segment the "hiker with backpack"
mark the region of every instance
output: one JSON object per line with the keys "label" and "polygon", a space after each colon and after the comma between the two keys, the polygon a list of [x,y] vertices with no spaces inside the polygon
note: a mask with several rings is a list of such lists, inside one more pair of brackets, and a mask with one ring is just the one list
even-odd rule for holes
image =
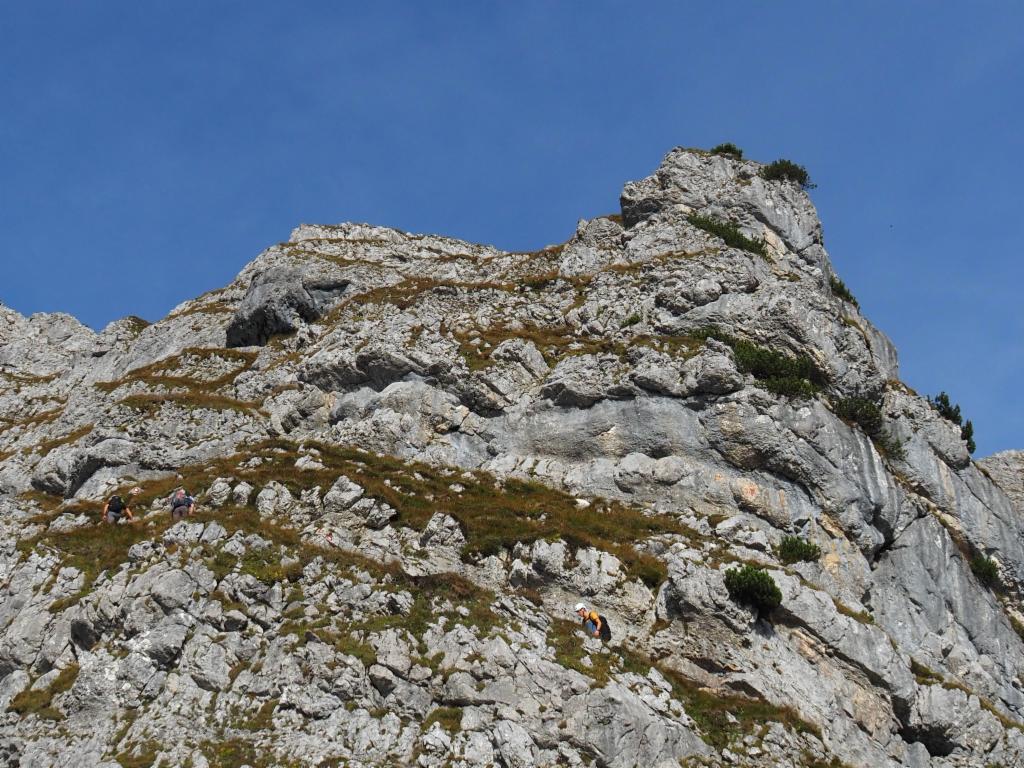
{"label": "hiker with backpack", "polygon": [[177,488],[170,498],[170,504],[172,521],[177,521],[193,514],[195,510],[195,501],[184,488]]}
{"label": "hiker with backpack", "polygon": [[105,503],[101,515],[101,523],[116,524],[124,517],[130,522],[134,520],[134,516],[127,504],[125,504],[120,495],[115,494],[108,499]]}
{"label": "hiker with backpack", "polygon": [[606,642],[610,640],[611,636],[610,627],[606,618],[600,615],[595,610],[589,610],[585,604],[581,602],[575,605],[574,610],[580,618],[584,629],[590,636],[601,639]]}

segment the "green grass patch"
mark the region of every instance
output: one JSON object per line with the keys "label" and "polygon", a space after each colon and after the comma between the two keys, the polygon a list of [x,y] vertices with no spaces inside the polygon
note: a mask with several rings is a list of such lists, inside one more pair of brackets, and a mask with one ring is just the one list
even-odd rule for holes
{"label": "green grass patch", "polygon": [[670,668],[658,666],[659,670],[671,684],[674,698],[683,703],[685,711],[696,723],[705,741],[719,751],[725,748],[746,734],[757,731],[769,722],[778,722],[787,728],[800,733],[810,733],[820,738],[820,730],[802,719],[796,711],[790,708],[771,704],[767,701],[705,688]]}
{"label": "green grass patch", "polygon": [[200,750],[211,768],[236,768],[243,765],[248,765],[252,768],[268,768],[272,765],[278,765],[272,753],[267,750],[258,750],[254,744],[238,737],[221,739],[215,742],[205,742],[200,746]]}
{"label": "green grass patch", "polygon": [[[549,627],[547,641],[554,648],[556,662],[562,666],[576,671],[593,679],[595,685],[602,686],[608,683],[613,673],[632,672],[645,676],[652,666],[650,660],[625,646],[616,647],[609,652],[588,654],[584,645],[585,636],[580,622],[560,619],[554,619]],[[589,666],[584,660],[589,659]]]}
{"label": "green grass patch", "polygon": [[116,755],[115,760],[124,768],[151,768],[155,763],[161,748],[157,742],[153,741],[148,741],[127,749]]}
{"label": "green grass patch", "polygon": [[252,717],[240,724],[240,729],[252,732],[258,732],[271,729],[273,724],[273,716],[278,706],[279,700],[275,698],[271,698],[264,702]]}
{"label": "green grass patch", "polygon": [[721,239],[729,246],[743,250],[765,257],[767,253],[765,241],[761,239],[751,239],[742,234],[734,224],[710,217],[691,215],[686,218],[690,224],[711,234]]}
{"label": "green grass patch", "polygon": [[[512,479],[500,482],[485,472],[470,472],[403,461],[336,446],[318,445],[321,460],[329,466],[324,482],[341,472],[366,489],[367,494],[397,509],[399,523],[421,531],[436,511],[446,512],[458,521],[467,539],[463,554],[470,559],[496,554],[521,542],[561,539],[574,548],[594,547],[614,554],[623,562],[626,572],[654,588],[667,577],[662,561],[636,548],[634,544],[656,534],[693,534],[669,515],[652,514],[614,502],[599,502],[584,509],[578,508],[573,496],[536,482]],[[463,490],[452,488],[456,482]]]}

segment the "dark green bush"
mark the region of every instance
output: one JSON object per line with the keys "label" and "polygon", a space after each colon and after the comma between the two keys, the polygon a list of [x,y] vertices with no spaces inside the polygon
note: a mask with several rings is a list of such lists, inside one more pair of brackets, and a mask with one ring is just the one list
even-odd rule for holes
{"label": "dark green bush", "polygon": [[974,429],[972,421],[967,419],[961,430],[961,438],[966,442],[968,451],[969,453],[973,454],[976,448],[976,444],[973,438]]}
{"label": "dark green bush", "polygon": [[859,396],[855,396],[836,401],[834,411],[839,417],[857,424],[869,437],[875,437],[881,434],[883,423],[881,409],[874,398]]}
{"label": "dark green bush", "polygon": [[742,234],[734,224],[709,217],[690,215],[688,220],[692,225],[722,239],[727,245],[766,257],[766,246],[763,240],[749,238]]}
{"label": "dark green bush", "polygon": [[791,564],[802,561],[811,562],[815,561],[821,556],[821,551],[818,546],[800,537],[794,536],[784,536],[776,550],[776,554],[780,561],[786,564]]}
{"label": "dark green bush", "polygon": [[744,372],[749,372],[759,378],[778,378],[791,376],[813,381],[821,377],[810,358],[803,356],[792,356],[739,339],[734,346],[737,362]]}
{"label": "dark green bush", "polygon": [[813,397],[821,386],[827,385],[827,379],[807,356],[792,356],[731,336],[711,327],[693,333],[698,338],[714,338],[730,346],[733,350],[739,372],[753,374],[765,389],[777,394],[797,399]]}
{"label": "dark green bush", "polygon": [[958,426],[962,425],[962,417],[959,405],[952,404],[947,394],[943,391],[938,394],[934,399],[928,398],[929,403],[942,417]]}
{"label": "dark green bush", "polygon": [[830,276],[830,283],[833,294],[845,301],[859,308],[859,303],[841,279],[834,275]]}
{"label": "dark green bush", "polygon": [[737,159],[742,159],[743,151],[734,144],[730,142],[725,142],[714,147],[709,151],[713,154],[732,156]]}
{"label": "dark green bush", "polygon": [[816,186],[810,179],[808,172],[804,167],[786,159],[779,159],[761,168],[760,177],[770,181],[789,181],[797,183],[804,189],[811,189]]}
{"label": "dark green bush", "polygon": [[772,377],[761,380],[761,385],[770,392],[793,399],[812,399],[818,390],[808,379],[795,376],[786,376],[784,377]]}
{"label": "dark green bush", "polygon": [[999,574],[998,567],[995,561],[988,557],[982,555],[978,555],[973,558],[970,563],[972,571],[982,584],[990,587],[999,584]]}
{"label": "dark green bush", "polygon": [[943,391],[933,399],[928,397],[929,404],[944,418],[954,424],[961,427],[961,439],[966,442],[969,453],[973,454],[977,446],[973,438],[974,430],[972,422],[968,420],[964,424],[959,404],[951,404],[948,394]]}
{"label": "dark green bush", "polygon": [[725,584],[730,597],[734,600],[754,608],[759,615],[764,615],[768,614],[781,603],[782,596],[781,592],[770,575],[765,570],[749,565],[727,571],[725,575]]}
{"label": "dark green bush", "polygon": [[808,398],[813,396],[817,390],[816,382],[824,380],[810,359],[804,356],[793,357],[743,340],[734,339],[732,345],[738,369],[744,373],[749,373],[759,380],[765,388],[777,394],[797,398]]}

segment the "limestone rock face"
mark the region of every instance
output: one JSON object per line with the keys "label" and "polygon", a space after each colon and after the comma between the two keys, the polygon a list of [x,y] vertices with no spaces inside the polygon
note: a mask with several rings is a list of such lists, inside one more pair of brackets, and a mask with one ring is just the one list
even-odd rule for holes
{"label": "limestone rock face", "polygon": [[1006,451],[984,458],[979,464],[1005,493],[1018,509],[1024,511],[1024,451]]}
{"label": "limestone rock face", "polygon": [[[947,768],[1024,765],[1024,460],[1014,451],[974,462],[957,428],[898,380],[897,353],[885,335],[829,288],[833,274],[814,205],[796,184],[761,179],[757,162],[675,148],[652,175],[624,186],[621,215],[581,220],[568,242],[525,254],[364,224],[303,225],[248,264],[230,285],[185,303],[154,324],[127,317],[96,333],[65,314],[23,316],[0,307],[0,764],[34,766],[194,765],[524,766],[823,766]],[[765,570],[781,601],[772,611],[729,591],[727,573],[745,564]],[[571,607],[580,600],[603,614],[613,634],[610,644],[582,635]],[[102,502],[116,492],[129,502],[136,521],[98,527]],[[199,501],[195,516],[172,522],[167,497],[181,485]],[[708,232],[707,219],[728,223],[761,246],[745,251]]]}

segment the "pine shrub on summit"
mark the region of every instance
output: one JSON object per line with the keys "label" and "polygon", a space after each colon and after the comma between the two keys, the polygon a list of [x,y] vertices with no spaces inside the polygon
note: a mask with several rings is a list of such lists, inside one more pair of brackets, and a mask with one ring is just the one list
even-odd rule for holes
{"label": "pine shrub on summit", "polygon": [[761,168],[760,174],[763,179],[771,181],[789,181],[799,184],[804,191],[817,187],[811,180],[808,172],[804,167],[786,159],[779,159]]}
{"label": "pine shrub on summit", "polygon": [[729,156],[737,159],[742,159],[744,151],[731,142],[725,142],[714,147],[710,150],[711,154]]}

